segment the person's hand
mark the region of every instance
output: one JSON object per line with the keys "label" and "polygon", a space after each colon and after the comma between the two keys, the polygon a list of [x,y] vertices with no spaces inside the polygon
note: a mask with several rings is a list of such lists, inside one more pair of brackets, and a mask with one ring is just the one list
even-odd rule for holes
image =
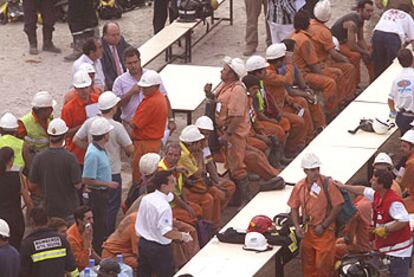
{"label": "person's hand", "polygon": [[138,84],[135,84],[131,89],[131,92],[134,94],[138,94],[141,92],[141,88],[142,87],[138,86]]}
{"label": "person's hand", "polygon": [[346,185],[345,185],[341,182],[337,180],[333,180],[333,184],[335,185],[340,189],[345,189]]}
{"label": "person's hand", "polygon": [[93,229],[91,224],[90,223],[86,223],[88,224],[85,224],[84,230],[82,234],[82,237],[84,241],[84,247],[87,248],[91,247],[92,242],[93,238]]}
{"label": "person's hand", "polygon": [[300,239],[304,237],[304,231],[302,227],[298,226],[296,227],[295,228],[296,234],[299,239],[300,237]]}
{"label": "person's hand", "polygon": [[108,185],[109,188],[114,189],[118,188],[119,187],[119,183],[117,182],[109,182]]}
{"label": "person's hand", "polygon": [[214,94],[212,92],[212,83],[206,83],[204,87],[204,91],[207,98],[210,99],[214,99]]}
{"label": "person's hand", "polygon": [[371,230],[372,233],[382,238],[386,238],[388,234],[385,228],[386,227],[376,227]]}
{"label": "person's hand", "polygon": [[300,111],[303,107],[300,105],[296,103],[292,102],[291,105],[291,107],[297,111]]}
{"label": "person's hand", "polygon": [[397,114],[397,112],[395,111],[390,111],[389,116],[391,119],[395,119]]}
{"label": "person's hand", "polygon": [[185,168],[181,166],[177,166],[174,168],[177,173],[186,174],[188,174],[188,170]]}
{"label": "person's hand", "polygon": [[168,124],[168,128],[170,131],[170,136],[177,128],[177,126],[174,120],[169,121],[171,120],[169,120]]}
{"label": "person's hand", "polygon": [[321,236],[323,233],[325,229],[324,228],[322,225],[316,225],[318,226],[314,227],[314,231],[317,236]]}
{"label": "person's hand", "polygon": [[185,232],[181,232],[181,241],[183,241],[185,243],[193,241],[193,239],[190,234]]}

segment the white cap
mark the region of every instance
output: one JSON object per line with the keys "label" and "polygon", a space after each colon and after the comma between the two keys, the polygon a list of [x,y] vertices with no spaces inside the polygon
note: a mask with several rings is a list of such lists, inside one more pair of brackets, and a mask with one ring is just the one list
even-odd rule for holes
{"label": "white cap", "polygon": [[8,224],[5,220],[1,219],[0,220],[0,234],[1,236],[9,238],[10,236],[10,229]]}
{"label": "white cap", "polygon": [[162,81],[161,77],[156,71],[152,70],[149,70],[145,71],[138,83],[138,86],[143,87],[149,87],[159,85],[163,82]]}
{"label": "white cap", "polygon": [[139,164],[139,168],[140,172],[144,175],[150,175],[154,173],[158,168],[158,165],[161,159],[160,155],[155,153],[147,153],[140,158]]}
{"label": "white cap", "polygon": [[98,109],[101,110],[108,110],[112,108],[116,105],[118,104],[121,99],[117,96],[111,91],[105,91],[99,96],[98,101]]}
{"label": "white cap", "polygon": [[307,153],[303,156],[302,160],[301,165],[303,169],[312,169],[321,167],[322,164],[319,158],[313,153]]}
{"label": "white cap", "polygon": [[256,70],[263,69],[269,66],[269,65],[266,60],[262,56],[256,55],[252,56],[246,61],[246,70],[249,72],[255,71]]}
{"label": "white cap", "polygon": [[331,8],[330,1],[328,0],[324,0],[317,2],[315,6],[313,11],[315,18],[319,20],[319,21],[326,22],[331,18]]}
{"label": "white cap", "polygon": [[393,166],[393,162],[390,156],[385,153],[381,152],[375,157],[374,161],[374,165],[377,164],[387,164]]}
{"label": "white cap", "polygon": [[267,250],[269,246],[267,242],[267,240],[263,234],[256,232],[248,232],[245,237],[245,241],[243,249],[248,250],[263,251]]}
{"label": "white cap", "polygon": [[18,121],[16,117],[11,113],[9,112],[7,112],[1,117],[0,122],[0,128],[7,129],[14,129],[18,128]]}
{"label": "white cap", "polygon": [[32,103],[31,103],[33,108],[45,108],[52,107],[52,108],[56,105],[56,101],[54,100],[53,99],[50,93],[46,91],[41,91],[37,93],[33,96]]}
{"label": "white cap", "polygon": [[79,66],[79,70],[86,71],[84,72],[91,73],[96,73],[95,68],[93,67],[94,66],[88,63],[83,63]]}
{"label": "white cap", "polygon": [[242,78],[247,74],[245,65],[242,59],[238,58],[233,58],[226,56],[223,60],[225,64],[226,64],[236,73],[239,78]]}
{"label": "white cap", "polygon": [[180,137],[179,136],[180,141],[187,143],[190,143],[199,141],[205,138],[201,133],[197,127],[196,125],[187,125],[182,131]]}
{"label": "white cap", "polygon": [[92,83],[92,81],[88,73],[89,72],[87,72],[83,70],[79,70],[74,74],[73,79],[73,86],[76,88],[85,88],[89,87]]}
{"label": "white cap", "polygon": [[207,130],[214,131],[214,126],[213,122],[210,117],[206,116],[201,116],[196,120],[195,124],[199,129],[203,129]]}
{"label": "white cap", "polygon": [[414,144],[414,130],[408,130],[401,138],[401,140],[409,143]]}
{"label": "white cap", "polygon": [[110,132],[114,127],[110,124],[108,120],[102,117],[98,117],[93,121],[91,125],[90,130],[91,135],[96,136],[98,136],[106,134]]}
{"label": "white cap", "polygon": [[285,56],[286,55],[286,51],[287,49],[285,44],[283,43],[276,43],[269,46],[266,51],[266,59],[269,60],[273,60],[278,59]]}
{"label": "white cap", "polygon": [[60,118],[55,118],[50,122],[48,126],[47,133],[52,136],[57,136],[64,135],[69,129],[66,124],[65,121]]}

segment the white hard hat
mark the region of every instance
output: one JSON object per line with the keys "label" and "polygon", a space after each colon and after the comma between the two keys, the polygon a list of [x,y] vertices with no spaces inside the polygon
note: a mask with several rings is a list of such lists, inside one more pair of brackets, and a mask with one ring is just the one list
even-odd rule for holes
{"label": "white hard hat", "polygon": [[236,73],[239,78],[242,78],[247,74],[245,65],[242,59],[238,58],[232,58],[228,56],[226,56],[223,60],[225,64],[226,64]]}
{"label": "white hard hat", "polygon": [[94,66],[88,63],[83,63],[79,66],[79,70],[86,71],[84,72],[91,73],[96,73],[95,68],[93,67]]}
{"label": "white hard hat", "polygon": [[246,70],[249,72],[255,71],[256,70],[263,69],[269,66],[269,65],[266,60],[262,56],[256,55],[252,56],[246,61]]}
{"label": "white hard hat", "polygon": [[0,122],[0,128],[7,129],[14,129],[18,128],[18,121],[16,117],[11,113],[9,112],[7,112],[1,117]]}
{"label": "white hard hat", "polygon": [[373,122],[372,126],[375,133],[380,134],[384,134],[388,132],[388,131],[395,125],[391,123],[389,119],[382,118],[378,117],[376,117],[373,121]]}
{"label": "white hard hat", "polygon": [[48,126],[47,133],[52,136],[57,136],[64,135],[69,129],[66,124],[65,121],[60,118],[55,118],[50,122]]}
{"label": "white hard hat", "polygon": [[145,71],[138,83],[138,86],[143,87],[149,87],[159,85],[163,82],[162,81],[161,77],[156,71],[152,70],[149,70]]}
{"label": "white hard hat", "polygon": [[121,99],[117,96],[111,91],[105,91],[99,96],[98,101],[98,109],[101,110],[108,110],[112,108],[116,105],[118,104]]}
{"label": "white hard hat", "polygon": [[302,160],[301,165],[303,169],[312,169],[321,167],[322,164],[319,158],[313,153],[307,153],[303,156]]}
{"label": "white hard hat", "polygon": [[334,36],[332,36],[332,40],[335,46],[335,49],[338,51],[340,51],[340,44],[338,39]]}
{"label": "white hard hat", "polygon": [[375,157],[374,161],[374,165],[377,164],[387,164],[393,166],[393,162],[390,156],[385,153],[381,152]]}
{"label": "white hard hat", "polygon": [[54,100],[53,99],[50,93],[46,91],[41,91],[37,93],[33,96],[32,103],[31,103],[33,108],[45,108],[52,107],[52,108],[56,105],[56,101]]}
{"label": "white hard hat", "polygon": [[196,125],[187,125],[182,131],[180,137],[179,136],[180,141],[187,143],[190,143],[199,141],[205,138],[201,133],[197,127]]}
{"label": "white hard hat", "polygon": [[10,229],[8,224],[5,220],[1,219],[0,220],[0,236],[1,236],[9,238],[10,236]]}
{"label": "white hard hat", "polygon": [[410,130],[406,131],[404,135],[401,138],[401,140],[409,143],[414,144],[414,130]]}
{"label": "white hard hat", "polygon": [[285,44],[283,43],[276,43],[269,46],[266,51],[266,59],[269,60],[273,60],[278,59],[285,56],[286,55],[286,51],[287,49]]}
{"label": "white hard hat", "polygon": [[74,74],[73,79],[73,86],[76,88],[85,88],[89,87],[92,83],[92,81],[88,73],[89,72],[87,72],[83,70],[79,70]]}
{"label": "white hard hat", "polygon": [[248,232],[245,237],[245,241],[243,249],[248,250],[260,251],[264,251],[268,250],[269,246],[267,240],[264,235],[258,232]]}
{"label": "white hard hat", "polygon": [[139,168],[140,172],[144,175],[150,175],[154,173],[158,168],[158,165],[161,159],[160,155],[155,153],[147,153],[140,158],[139,164]]}
{"label": "white hard hat", "polygon": [[317,2],[315,6],[313,11],[315,18],[322,22],[328,22],[331,16],[331,8],[330,1],[328,0],[323,0],[318,2]]}
{"label": "white hard hat", "polygon": [[114,128],[107,119],[102,117],[98,117],[93,121],[91,125],[90,130],[91,135],[96,136],[98,136],[103,135],[108,133]]}
{"label": "white hard hat", "polygon": [[195,124],[199,129],[203,129],[207,130],[214,131],[214,126],[213,122],[210,117],[206,116],[201,116],[196,120]]}

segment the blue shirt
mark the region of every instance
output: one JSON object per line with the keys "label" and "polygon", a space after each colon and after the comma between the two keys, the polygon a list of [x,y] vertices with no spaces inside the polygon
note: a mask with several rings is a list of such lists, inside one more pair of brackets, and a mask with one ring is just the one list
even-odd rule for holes
{"label": "blue shirt", "polygon": [[[83,172],[82,178],[86,178],[93,179],[105,182],[111,182],[112,180],[111,163],[105,150],[95,143],[91,143],[88,147],[85,156]],[[106,189],[106,187],[100,186],[90,186],[91,188],[96,189],[102,189],[100,190]]]}
{"label": "blue shirt", "polygon": [[5,277],[15,277],[19,276],[20,266],[20,258],[19,254],[15,248],[9,244],[3,245],[5,246],[0,247],[0,276]]}

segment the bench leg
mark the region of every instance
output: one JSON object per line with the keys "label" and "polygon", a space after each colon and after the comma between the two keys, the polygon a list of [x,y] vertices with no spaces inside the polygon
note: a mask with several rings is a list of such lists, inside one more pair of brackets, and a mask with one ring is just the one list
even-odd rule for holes
{"label": "bench leg", "polygon": [[191,125],[192,123],[192,112],[190,111],[188,112],[187,113],[187,125]]}

